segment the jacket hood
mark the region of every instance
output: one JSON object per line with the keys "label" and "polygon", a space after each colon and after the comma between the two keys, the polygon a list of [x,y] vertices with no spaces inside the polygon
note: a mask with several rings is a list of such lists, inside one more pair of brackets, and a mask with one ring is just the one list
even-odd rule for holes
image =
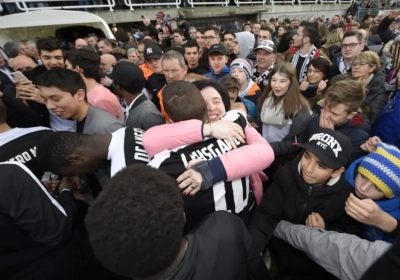
{"label": "jacket hood", "polygon": [[379,70],[374,73],[374,76],[368,85],[368,92],[367,96],[371,94],[374,94],[381,91],[383,88],[384,90],[385,77],[384,73],[380,70]]}
{"label": "jacket hood", "polygon": [[245,32],[240,32],[236,33],[236,37],[238,41],[239,47],[239,53],[238,57],[241,58],[245,58],[253,51],[255,43],[255,38],[253,34],[247,31],[243,31]]}
{"label": "jacket hood", "polygon": [[211,68],[211,74],[215,76],[218,76],[223,74],[230,73],[230,69],[229,67],[225,65],[225,66],[219,74],[215,74],[214,70],[215,69]]}
{"label": "jacket hood", "polygon": [[388,43],[384,45],[383,51],[383,55],[384,54],[389,57],[392,58],[393,56],[390,50],[391,50],[392,44],[393,46],[394,41],[389,41]]}

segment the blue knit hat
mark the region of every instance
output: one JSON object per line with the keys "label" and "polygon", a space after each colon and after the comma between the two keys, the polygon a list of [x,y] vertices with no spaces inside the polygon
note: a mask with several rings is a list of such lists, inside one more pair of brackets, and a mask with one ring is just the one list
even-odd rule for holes
{"label": "blue knit hat", "polygon": [[382,143],[379,143],[375,152],[371,153],[364,158],[361,162],[358,168],[358,172],[364,176],[369,180],[375,184],[378,189],[382,191],[387,198],[392,198],[400,195],[400,150],[394,146]]}

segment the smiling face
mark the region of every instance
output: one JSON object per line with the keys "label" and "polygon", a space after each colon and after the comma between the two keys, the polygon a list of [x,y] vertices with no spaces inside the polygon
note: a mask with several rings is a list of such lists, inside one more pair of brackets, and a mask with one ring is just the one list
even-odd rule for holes
{"label": "smiling face", "polygon": [[358,197],[362,199],[366,199],[369,198],[373,200],[379,200],[384,198],[384,194],[381,190],[377,188],[375,184],[369,180],[363,175],[359,173],[358,173],[355,179],[355,192]]}
{"label": "smiling face", "polygon": [[327,167],[322,163],[320,161],[311,151],[306,150],[303,155],[300,162],[301,174],[303,179],[306,183],[311,185],[318,184],[322,184],[329,180],[331,177],[333,178],[338,176],[344,171],[343,167],[335,171]]}
{"label": "smiling face", "polygon": [[79,112],[80,104],[85,101],[85,90],[78,90],[78,92],[73,95],[69,92],[65,92],[55,87],[40,87],[41,96],[44,98],[47,109],[58,117],[64,119],[73,118]]}
{"label": "smiling face", "polygon": [[344,58],[348,59],[352,59],[363,50],[364,46],[361,41],[360,43],[355,35],[350,37],[345,37],[342,42],[341,51]]}
{"label": "smiling face", "polygon": [[271,86],[273,93],[276,97],[280,97],[284,96],[287,92],[290,86],[290,80],[285,74],[281,73],[275,73],[271,78]]}
{"label": "smiling face", "polygon": [[317,69],[312,65],[310,64],[307,70],[307,77],[308,81],[312,84],[317,84],[322,80],[324,76],[323,72]]}
{"label": "smiling face", "polygon": [[207,87],[200,91],[207,105],[208,117],[208,121],[212,122],[216,121],[222,118],[225,114],[226,113],[224,104],[223,103],[221,95],[212,87]]}
{"label": "smiling face", "polygon": [[209,62],[212,69],[214,70],[215,74],[219,74],[224,68],[228,60],[228,57],[224,55],[216,53],[209,56]]}
{"label": "smiling face", "polygon": [[276,55],[265,50],[261,49],[258,49],[256,53],[256,58],[257,66],[259,69],[259,70],[261,69],[265,71],[267,69],[273,64],[276,58]]}
{"label": "smiling face", "polygon": [[64,67],[64,59],[62,50],[60,49],[61,50],[49,51],[42,50],[40,54],[40,59],[47,70],[58,67]]}

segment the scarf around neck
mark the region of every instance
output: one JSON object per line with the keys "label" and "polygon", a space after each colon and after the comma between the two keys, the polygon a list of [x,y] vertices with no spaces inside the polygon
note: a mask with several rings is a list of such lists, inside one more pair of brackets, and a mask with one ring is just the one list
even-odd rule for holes
{"label": "scarf around neck", "polygon": [[[304,59],[299,75],[298,80],[299,78],[299,83],[301,83],[306,75],[307,75],[307,67],[311,60],[319,54],[319,50],[313,45],[311,50],[307,57]],[[292,61],[291,59],[291,64],[295,66],[296,68],[300,55],[300,50],[298,49],[293,56]]]}
{"label": "scarf around neck", "polygon": [[275,61],[267,70],[258,77],[257,78],[254,74],[253,76],[253,80],[258,84],[260,84],[264,82],[264,81],[268,81],[269,75],[271,71],[272,71],[275,66]]}

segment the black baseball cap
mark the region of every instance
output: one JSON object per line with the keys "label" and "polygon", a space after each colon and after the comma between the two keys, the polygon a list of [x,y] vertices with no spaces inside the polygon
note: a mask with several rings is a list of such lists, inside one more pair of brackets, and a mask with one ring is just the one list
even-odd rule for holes
{"label": "black baseball cap", "polygon": [[112,74],[112,78],[113,82],[119,85],[124,86],[130,86],[132,83],[134,79],[137,83],[137,78],[143,78],[143,80],[145,80],[143,71],[135,64],[133,62],[125,61],[121,61],[116,64],[113,68]]}
{"label": "black baseball cap", "polygon": [[212,53],[219,53],[226,56],[228,55],[227,51],[224,45],[220,44],[213,44],[215,45],[211,45],[211,47],[209,49],[208,53],[209,57]]}
{"label": "black baseball cap", "polygon": [[178,14],[177,18],[176,16],[176,21],[181,21],[185,20],[184,16],[180,14]]}
{"label": "black baseball cap", "polygon": [[164,53],[162,49],[156,44],[154,43],[150,43],[152,44],[147,45],[144,50],[144,59],[147,60],[153,58],[157,59],[161,59]]}
{"label": "black baseball cap", "polygon": [[352,153],[352,145],[350,141],[346,136],[339,132],[331,129],[323,128],[319,128],[310,138],[308,142],[298,145],[302,148],[307,150],[311,152],[320,160],[322,164],[329,168],[334,169],[338,169],[347,165],[349,159]]}

